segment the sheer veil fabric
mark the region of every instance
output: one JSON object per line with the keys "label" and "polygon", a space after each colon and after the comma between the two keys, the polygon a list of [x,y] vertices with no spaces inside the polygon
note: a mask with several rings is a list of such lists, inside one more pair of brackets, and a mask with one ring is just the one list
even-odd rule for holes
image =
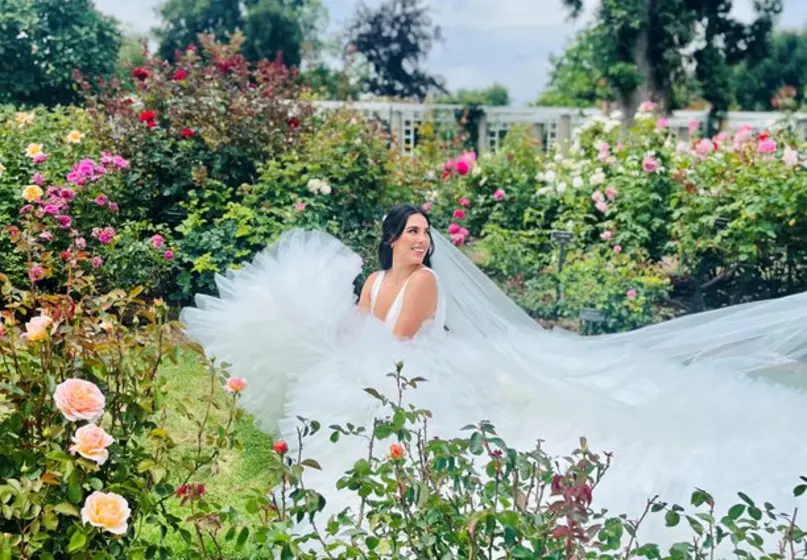
{"label": "sheer veil fabric", "polygon": [[[434,412],[431,435],[456,436],[462,426],[483,419],[491,420],[510,445],[526,451],[540,438],[551,453],[564,454],[574,450],[584,435],[592,448],[613,452],[613,466],[595,493],[594,506],[637,517],[651,496],[686,505],[695,486],[709,490],[726,510],[735,503],[738,490],[785,510],[793,506],[792,488],[807,471],[807,450],[798,426],[807,425],[807,376],[804,365],[807,350],[807,294],[745,305],[689,316],[623,334],[591,337],[541,328],[443,236],[434,232],[433,270],[439,283],[439,304],[447,329],[429,328],[409,342],[395,339],[388,324],[356,313],[353,280],[361,273],[361,258],[332,236],[318,231],[290,230],[243,268],[216,277],[218,297],[198,295],[194,307],[183,309],[181,316],[189,337],[201,343],[208,355],[231,364],[230,373],[248,379],[244,405],[264,429],[294,443],[298,416],[320,420],[323,425],[344,424],[370,425],[380,409],[362,389],[369,386],[391,395],[391,381],[383,375],[402,359],[405,374],[429,379],[408,399]],[[315,458],[325,469],[307,474],[308,486],[317,488],[328,499],[327,514],[354,505],[352,494],[335,490],[335,482],[365,452],[363,440],[344,438],[332,445],[327,430],[305,443],[304,456]],[[662,544],[683,536],[657,519],[643,527],[643,539]]]}

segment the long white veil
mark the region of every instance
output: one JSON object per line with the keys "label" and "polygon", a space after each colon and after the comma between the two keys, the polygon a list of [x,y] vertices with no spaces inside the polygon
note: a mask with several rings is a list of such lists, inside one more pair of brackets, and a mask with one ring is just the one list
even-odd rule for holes
{"label": "long white veil", "polygon": [[[438,232],[433,232],[435,251],[432,261],[445,292],[447,309],[447,325],[450,331],[467,338],[485,340],[485,344],[495,346],[502,355],[528,366],[538,376],[568,378],[595,377],[608,370],[610,388],[619,383],[635,384],[637,370],[650,366],[657,359],[674,362],[683,366],[697,364],[699,369],[736,374],[760,374],[799,388],[807,387],[807,292],[778,299],[754,302],[686,316],[626,333],[585,337],[562,330],[548,331],[538,324],[457,248]],[[652,372],[641,371],[643,377]]]}

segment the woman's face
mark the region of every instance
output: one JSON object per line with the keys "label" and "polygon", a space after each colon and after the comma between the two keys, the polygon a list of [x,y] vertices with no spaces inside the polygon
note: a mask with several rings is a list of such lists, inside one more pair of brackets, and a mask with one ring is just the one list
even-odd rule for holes
{"label": "woman's face", "polygon": [[428,253],[430,245],[429,225],[425,217],[420,214],[413,214],[408,219],[405,227],[399,238],[391,243],[392,250],[393,262],[400,265],[420,265]]}

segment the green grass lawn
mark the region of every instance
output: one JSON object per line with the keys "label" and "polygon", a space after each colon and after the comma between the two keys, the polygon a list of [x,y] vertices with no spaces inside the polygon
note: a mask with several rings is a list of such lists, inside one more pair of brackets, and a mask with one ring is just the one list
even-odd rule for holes
{"label": "green grass lawn", "polygon": [[[242,450],[227,451],[209,468],[190,481],[205,484],[207,500],[226,506],[231,506],[242,511],[248,494],[257,489],[266,490],[275,476],[276,456],[272,450],[273,438],[256,427],[252,417],[245,413],[234,425],[235,433],[243,446]],[[207,405],[205,399],[211,390],[211,377],[193,353],[182,353],[176,364],[166,362],[159,373],[168,385],[167,415],[164,426],[177,445],[172,454],[172,460],[195,450],[197,426],[179,411],[182,404],[194,413],[196,417],[201,418]],[[216,401],[223,408],[212,412],[215,422],[223,425],[226,421],[226,408],[230,398],[222,388],[216,388]],[[181,506],[178,499],[172,497],[169,509],[178,517],[186,517],[190,512],[190,508]],[[178,535],[168,535],[166,542],[171,548],[181,551],[186,545]],[[142,534],[149,540],[156,543],[159,539],[159,533],[153,528],[142,528]],[[171,479],[172,484],[178,484],[177,480]]]}

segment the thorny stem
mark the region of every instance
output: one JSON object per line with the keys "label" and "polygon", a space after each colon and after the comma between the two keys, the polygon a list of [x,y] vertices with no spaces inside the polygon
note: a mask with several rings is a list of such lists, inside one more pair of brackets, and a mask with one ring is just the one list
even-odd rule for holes
{"label": "thorny stem", "polygon": [[[374,451],[374,447],[376,439],[376,432],[379,422],[378,418],[373,418],[373,429],[371,433],[369,438],[368,455],[368,464],[372,464],[372,460]],[[362,497],[361,499],[358,518],[358,527],[361,527],[363,522],[365,505],[366,505],[366,497]]]}
{"label": "thorny stem", "polygon": [[632,549],[635,543],[639,528],[655,503],[658,498],[658,494],[648,501],[642,514],[639,519],[636,523],[630,539],[628,544],[626,550],[624,557],[627,560],[630,558]]}

